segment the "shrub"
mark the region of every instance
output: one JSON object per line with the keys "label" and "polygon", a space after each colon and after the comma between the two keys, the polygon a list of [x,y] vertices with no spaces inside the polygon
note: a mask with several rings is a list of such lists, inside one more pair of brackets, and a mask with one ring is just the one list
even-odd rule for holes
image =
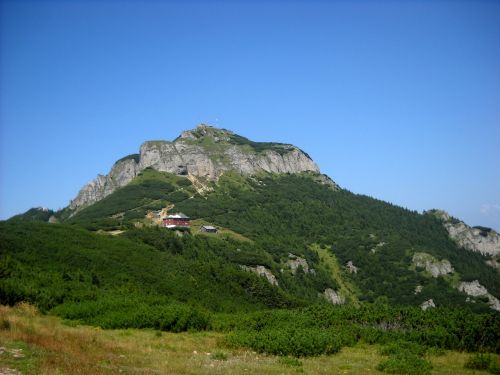
{"label": "shrub", "polygon": [[211,358],[215,360],[219,360],[222,361],[227,360],[227,356],[224,352],[218,351],[211,355]]}
{"label": "shrub", "polygon": [[9,330],[11,326],[11,324],[9,320],[3,317],[1,318],[0,319],[0,330]]}
{"label": "shrub", "polygon": [[495,375],[500,375],[500,363],[493,361],[492,361],[488,369],[489,372]]}
{"label": "shrub", "polygon": [[426,352],[427,348],[418,344],[414,342],[404,341],[399,340],[389,344],[385,346],[380,350],[380,354],[385,355],[401,355],[406,353],[410,353],[419,356],[423,356]]}
{"label": "shrub", "polygon": [[249,347],[258,352],[284,356],[291,355],[297,357],[313,356],[324,354],[333,354],[339,352],[341,347],[356,344],[357,338],[354,332],[331,329],[325,329],[311,328],[309,329],[288,327],[279,329],[267,329],[259,331],[237,331],[230,334],[226,337],[226,341],[229,345]]}
{"label": "shrub", "polygon": [[284,365],[287,366],[291,366],[298,367],[302,366],[302,362],[298,359],[294,357],[280,357],[278,360],[279,363]]}
{"label": "shrub", "polygon": [[488,354],[480,353],[476,353],[468,359],[464,366],[466,368],[470,369],[485,370],[489,368],[491,363],[492,363],[492,359],[490,355]]}
{"label": "shrub", "polygon": [[429,362],[417,355],[412,353],[406,352],[406,353],[393,356],[377,365],[375,369],[388,373],[396,374],[419,375],[426,375],[431,373],[432,366]]}

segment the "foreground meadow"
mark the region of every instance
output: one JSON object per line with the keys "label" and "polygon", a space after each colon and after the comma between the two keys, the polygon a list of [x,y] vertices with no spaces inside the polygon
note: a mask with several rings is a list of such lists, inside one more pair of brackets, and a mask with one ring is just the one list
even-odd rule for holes
{"label": "foreground meadow", "polygon": [[[133,329],[121,330],[104,330],[95,327],[66,325],[60,318],[39,314],[35,308],[25,303],[14,307],[0,306],[0,375],[26,374],[177,374],[372,374],[381,373],[375,367],[387,357],[380,355],[380,345],[369,345],[361,342],[352,347],[345,347],[339,353],[298,359],[260,354],[253,351],[228,347],[223,340],[223,334],[214,332],[191,332],[175,333]],[[488,374],[482,371],[465,369],[464,365],[472,354],[449,351],[425,356],[432,364],[431,374]]]}

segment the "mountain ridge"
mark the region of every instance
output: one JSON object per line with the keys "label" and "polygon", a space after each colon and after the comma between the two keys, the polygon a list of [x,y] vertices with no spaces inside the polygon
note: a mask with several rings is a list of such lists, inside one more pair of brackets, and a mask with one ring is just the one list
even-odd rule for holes
{"label": "mountain ridge", "polygon": [[69,204],[70,209],[77,211],[108,196],[118,188],[126,185],[142,171],[147,168],[152,168],[161,172],[166,172],[183,175],[190,175],[216,181],[223,173],[233,170],[247,176],[260,172],[281,173],[298,173],[308,171],[319,173],[320,169],[307,153],[295,146],[290,144],[267,142],[255,142],[236,134],[229,130],[216,128],[205,124],[200,124],[194,129],[185,131],[173,141],[145,141],[140,147],[140,153],[128,155],[116,161],[107,175],[99,175],[93,180],[82,187],[77,195]]}

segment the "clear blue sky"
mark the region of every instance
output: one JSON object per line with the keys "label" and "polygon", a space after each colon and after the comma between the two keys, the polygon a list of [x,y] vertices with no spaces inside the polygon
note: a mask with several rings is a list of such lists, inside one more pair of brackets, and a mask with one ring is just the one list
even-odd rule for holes
{"label": "clear blue sky", "polygon": [[500,1],[219,1],[122,1],[16,1],[1,2],[0,132],[0,218],[6,218],[35,206],[63,208],[86,182],[108,172],[114,161],[137,150],[145,139],[173,139],[181,132],[203,122],[230,129],[253,140],[290,142],[306,150],[326,173],[347,189],[416,210],[441,207],[470,224],[500,227]]}

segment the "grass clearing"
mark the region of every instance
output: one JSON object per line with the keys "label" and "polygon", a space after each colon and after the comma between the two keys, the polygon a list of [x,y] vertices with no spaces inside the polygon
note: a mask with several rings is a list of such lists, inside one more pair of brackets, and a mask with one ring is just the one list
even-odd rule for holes
{"label": "grass clearing", "polygon": [[[264,374],[377,374],[376,365],[388,357],[381,356],[379,346],[360,343],[353,347],[345,347],[337,354],[298,359],[259,354],[252,351],[225,347],[223,343],[224,334],[211,332],[193,332],[175,333],[133,329],[121,330],[103,330],[95,327],[66,325],[60,318],[40,315],[31,305],[22,304],[13,308],[0,305],[0,319],[7,322],[0,330],[0,342],[3,352],[0,356],[0,368],[18,369],[23,375],[40,374],[44,375],[63,374]],[[444,355],[425,357],[434,365],[431,374],[488,374],[484,371],[465,369],[464,365],[472,354],[446,351]],[[498,361],[499,356],[491,356]],[[15,353],[23,355],[15,357]]]}
{"label": "grass clearing", "polygon": [[322,262],[327,268],[331,273],[332,278],[337,282],[339,286],[340,294],[345,297],[347,301],[355,306],[359,306],[359,301],[357,296],[357,292],[355,286],[350,283],[346,278],[342,276],[343,273],[339,265],[339,263],[336,257],[330,248],[323,248],[316,244],[311,246],[311,249],[317,252]]}

